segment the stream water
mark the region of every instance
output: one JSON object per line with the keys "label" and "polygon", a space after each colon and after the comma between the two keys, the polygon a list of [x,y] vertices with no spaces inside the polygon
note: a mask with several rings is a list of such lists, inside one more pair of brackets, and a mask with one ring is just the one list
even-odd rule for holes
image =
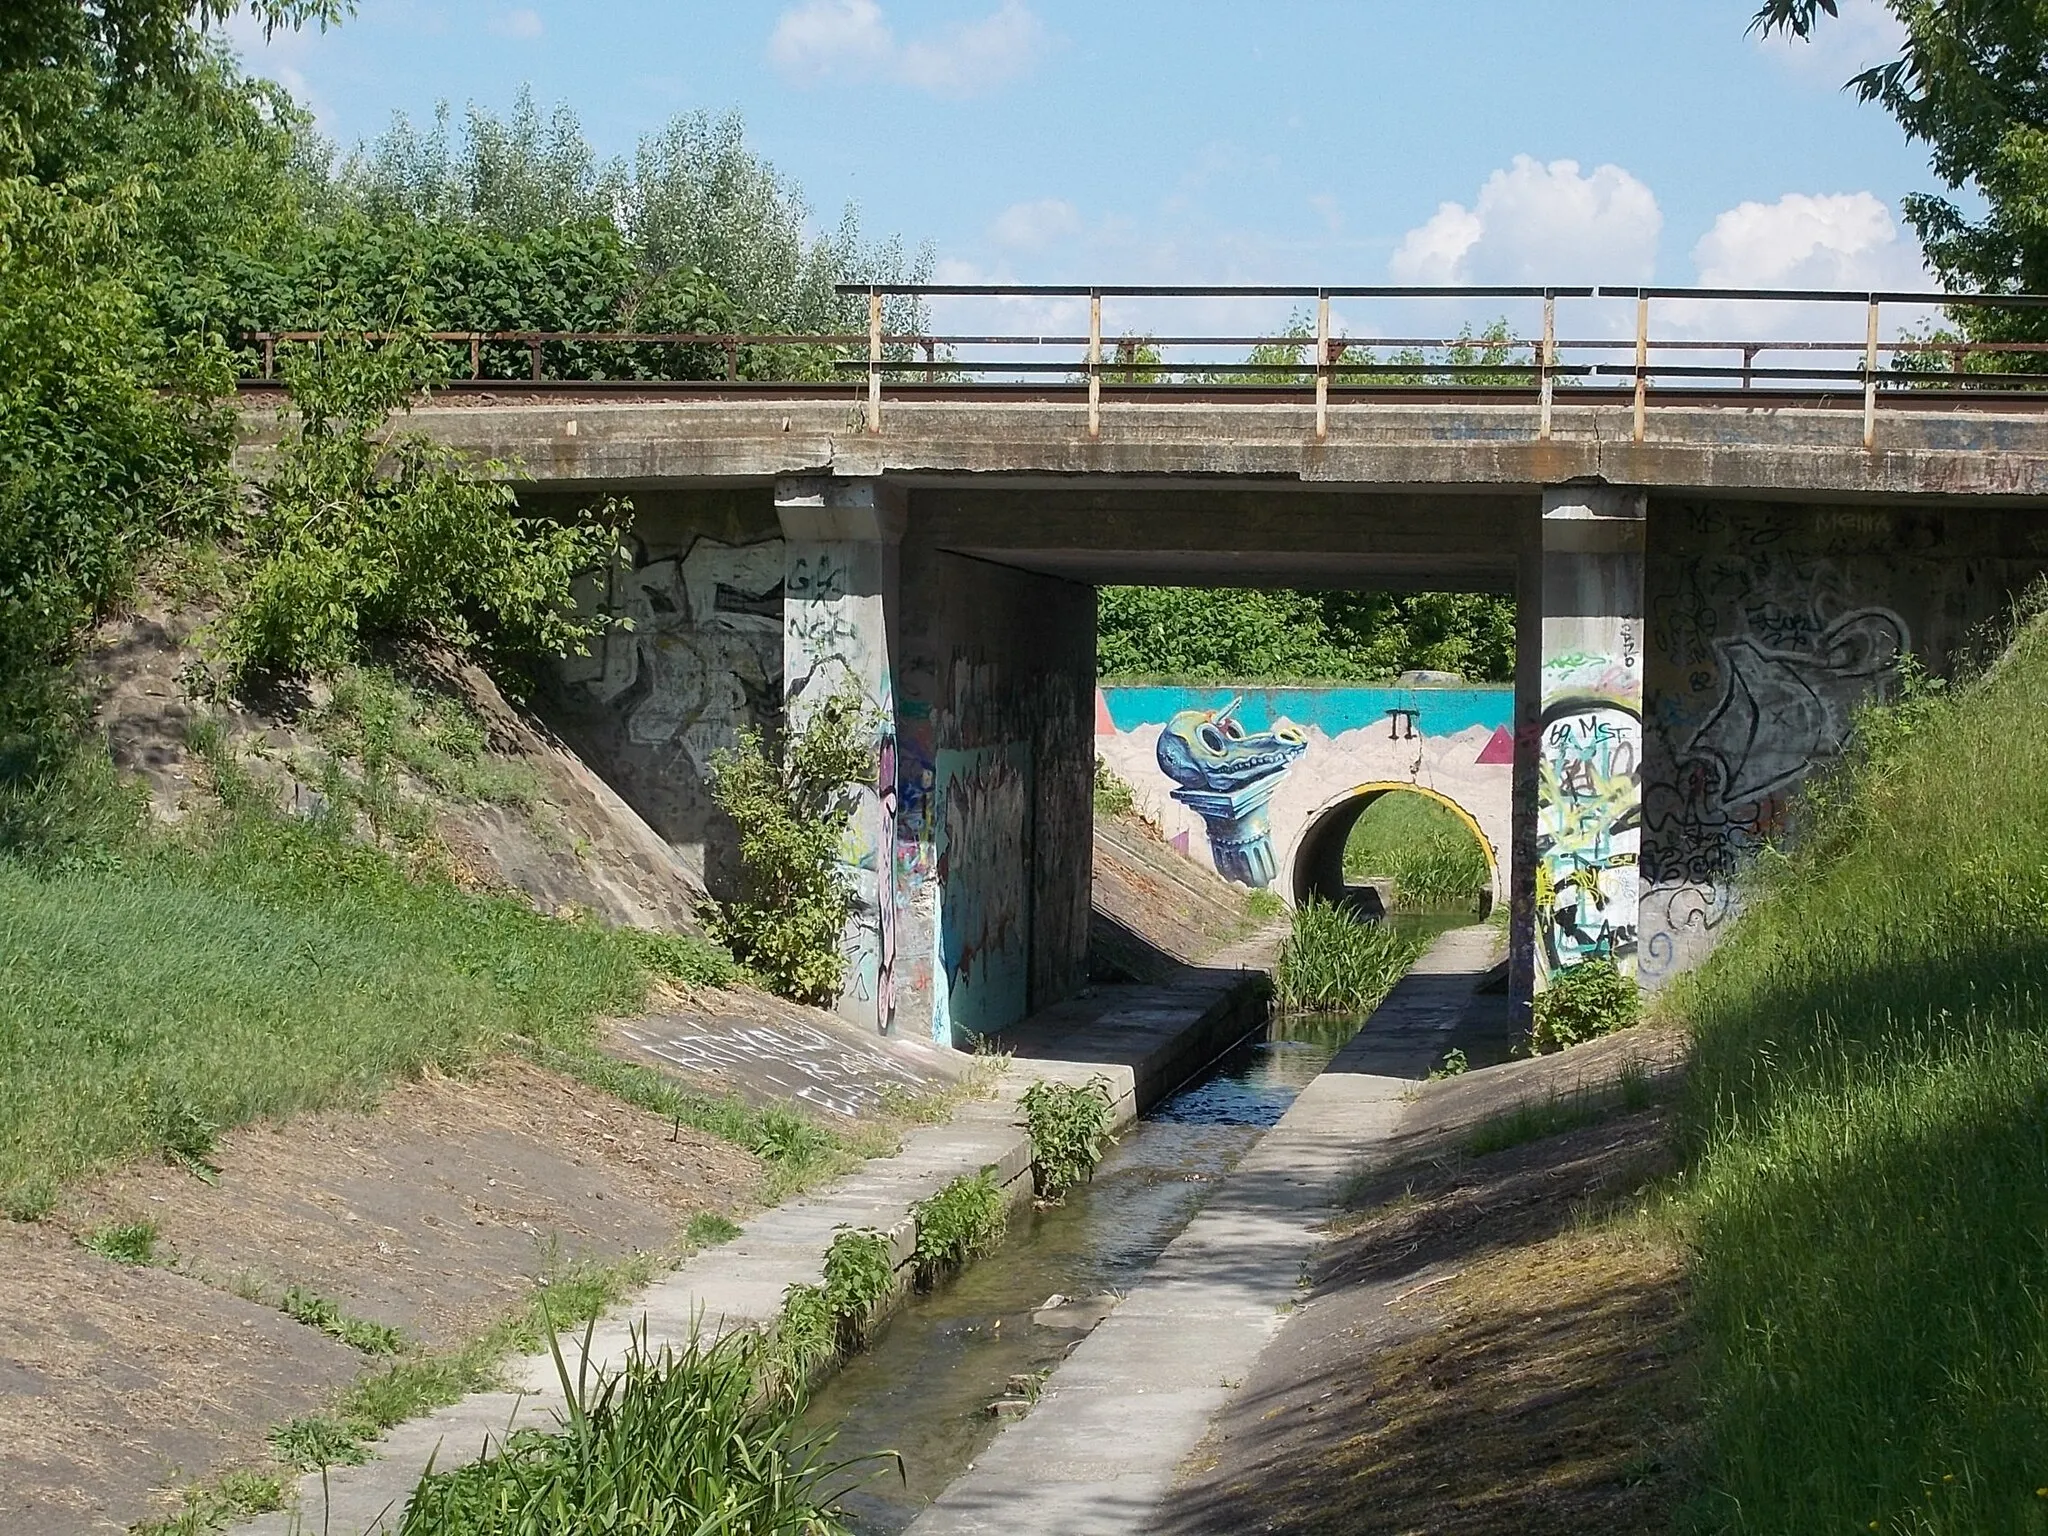
{"label": "stream water", "polygon": [[[1365,1022],[1358,1016],[1275,1018],[1264,1038],[1245,1044],[1127,1130],[1087,1183],[1053,1208],[1019,1210],[999,1251],[903,1309],[816,1394],[805,1417],[808,1429],[836,1431],[832,1460],[895,1452],[903,1459],[902,1478],[893,1464],[846,1493],[840,1502],[859,1536],[894,1536],[963,1471],[1001,1427],[987,1409],[1013,1375],[1049,1371],[1077,1341],[1080,1332],[1034,1324],[1033,1313],[1053,1294],[1076,1298],[1129,1289],[1191,1219],[1212,1189]],[[1425,936],[1471,920],[1406,917],[1393,919]]]}

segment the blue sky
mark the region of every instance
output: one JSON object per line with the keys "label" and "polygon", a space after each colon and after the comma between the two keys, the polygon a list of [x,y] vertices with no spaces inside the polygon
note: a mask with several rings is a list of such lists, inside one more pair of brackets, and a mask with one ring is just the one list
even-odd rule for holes
{"label": "blue sky", "polygon": [[1897,213],[1900,194],[1933,186],[1923,149],[1906,144],[1890,118],[1839,89],[1854,68],[1889,52],[1892,25],[1872,0],[1850,0],[1817,44],[1764,43],[1746,34],[1749,0],[1093,0],[776,0],[715,5],[679,0],[366,0],[341,30],[247,47],[251,62],[298,89],[343,144],[378,133],[397,110],[423,119],[440,99],[504,110],[520,86],[576,107],[599,150],[617,154],[678,111],[739,109],[754,147],[801,184],[822,223],[853,200],[868,231],[933,244],[941,276],[959,280],[1147,282],[1639,282],[1851,287],[1921,285],[1920,255]]}

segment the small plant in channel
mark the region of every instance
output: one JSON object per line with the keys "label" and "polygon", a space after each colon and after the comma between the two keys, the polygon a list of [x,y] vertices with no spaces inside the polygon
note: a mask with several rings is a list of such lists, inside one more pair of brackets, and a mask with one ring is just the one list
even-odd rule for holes
{"label": "small plant in channel", "polygon": [[1640,1020],[1640,998],[1635,978],[1622,975],[1612,960],[1600,958],[1569,967],[1552,978],[1549,987],[1535,998],[1528,1047],[1531,1054],[1546,1054],[1635,1025]]}
{"label": "small plant in channel", "polygon": [[1039,1196],[1053,1200],[1092,1175],[1109,1141],[1113,1102],[1109,1081],[1098,1074],[1080,1087],[1041,1080],[1033,1083],[1021,1098],[1032,1149],[1034,1179]]}

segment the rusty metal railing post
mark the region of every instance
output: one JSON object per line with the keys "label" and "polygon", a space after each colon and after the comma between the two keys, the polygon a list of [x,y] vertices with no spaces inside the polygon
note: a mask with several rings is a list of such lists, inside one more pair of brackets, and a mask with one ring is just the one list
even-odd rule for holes
{"label": "rusty metal railing post", "polygon": [[1101,414],[1102,302],[1100,291],[1092,291],[1090,297],[1090,330],[1088,360],[1088,435],[1092,438],[1100,438]]}
{"label": "rusty metal railing post", "polygon": [[1637,304],[1634,375],[1633,419],[1632,440],[1638,444],[1645,440],[1646,426],[1647,372],[1649,324],[1649,298],[1647,292],[1639,290]]}
{"label": "rusty metal railing post", "polygon": [[936,383],[936,356],[937,344],[935,340],[926,339],[922,344],[926,364],[925,375],[925,382],[928,386]]}
{"label": "rusty metal railing post", "polygon": [[528,339],[531,359],[531,377],[534,382],[540,382],[543,377],[543,359],[542,342],[537,335]]}
{"label": "rusty metal railing post", "polygon": [[739,344],[736,336],[728,335],[723,340],[724,353],[726,366],[726,375],[728,382],[737,382],[738,376]]}
{"label": "rusty metal railing post", "polygon": [[1328,433],[1328,411],[1331,368],[1330,329],[1331,307],[1327,291],[1318,295],[1315,388],[1315,435],[1318,441],[1326,440]]}
{"label": "rusty metal railing post", "polygon": [[1743,362],[1742,366],[1741,389],[1750,390],[1753,384],[1753,371],[1756,358],[1761,348],[1751,344],[1741,347]]}
{"label": "rusty metal railing post", "polygon": [[878,288],[871,288],[869,294],[869,337],[867,430],[872,435],[879,435],[881,428],[881,393],[883,348],[882,344],[883,298]]}
{"label": "rusty metal railing post", "polygon": [[1864,403],[1863,444],[1866,450],[1873,449],[1875,441],[1877,381],[1877,363],[1880,327],[1880,302],[1874,293],[1868,300],[1866,342],[1864,356]]}
{"label": "rusty metal railing post", "polygon": [[1539,440],[1548,441],[1552,435],[1552,417],[1554,390],[1553,370],[1556,362],[1555,293],[1546,289],[1543,304],[1542,340],[1539,361]]}
{"label": "rusty metal railing post", "polygon": [[469,350],[471,369],[471,377],[473,381],[481,378],[481,355],[482,339],[480,333],[473,333],[469,339]]}
{"label": "rusty metal railing post", "polygon": [[275,363],[275,336],[267,333],[263,337],[263,376],[266,380],[274,377]]}

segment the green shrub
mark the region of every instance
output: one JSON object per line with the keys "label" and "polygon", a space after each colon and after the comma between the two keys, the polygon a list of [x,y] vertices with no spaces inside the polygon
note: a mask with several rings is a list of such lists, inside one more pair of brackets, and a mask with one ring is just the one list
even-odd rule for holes
{"label": "green shrub", "polygon": [[1534,1001],[1528,1047],[1532,1054],[1552,1053],[1582,1042],[1635,1025],[1641,1017],[1640,993],[1635,978],[1622,974],[1611,960],[1603,958],[1580,963],[1552,976],[1546,989]]}
{"label": "green shrub", "polygon": [[1046,1081],[1035,1081],[1021,1097],[1032,1149],[1034,1178],[1039,1196],[1056,1199],[1071,1187],[1089,1178],[1102,1157],[1114,1108],[1109,1081],[1098,1075],[1081,1087]]}
{"label": "green shrub", "polygon": [[286,1290],[281,1303],[282,1309],[296,1321],[313,1328],[365,1354],[378,1355],[399,1353],[405,1346],[405,1336],[400,1329],[347,1315],[330,1299],[294,1286]]}
{"label": "green shrub", "polygon": [[245,563],[238,597],[222,620],[223,654],[234,674],[303,675],[331,671],[364,659],[377,646],[408,640],[512,658],[580,653],[604,621],[575,611],[571,582],[616,557],[618,508],[566,525],[520,514],[501,465],[473,465],[419,433],[386,433],[386,422],[436,376],[425,346],[403,339],[375,346],[334,341],[288,352],[282,361],[295,415],[259,496],[240,516],[236,531]]}
{"label": "green shrub", "polygon": [[9,1188],[0,1200],[0,1208],[12,1222],[28,1224],[45,1220],[54,1212],[57,1198],[55,1181],[47,1176],[37,1176],[23,1181]]}
{"label": "green shrub", "polygon": [[1364,1012],[1379,1006],[1420,954],[1421,944],[1384,923],[1361,920],[1342,907],[1314,897],[1296,908],[1290,933],[1281,950],[1274,976],[1277,1001],[1287,1011]]}
{"label": "green shrub", "polygon": [[1007,1225],[1007,1204],[992,1165],[973,1175],[961,1175],[935,1194],[911,1206],[917,1229],[915,1255],[921,1284],[928,1285],[943,1274],[992,1249],[1000,1240]]}
{"label": "green shrub", "polygon": [[849,690],[824,701],[802,728],[785,736],[779,761],[771,755],[760,731],[743,728],[736,746],[713,756],[712,797],[738,828],[741,894],[731,901],[708,903],[705,914],[709,934],[776,992],[797,1001],[828,1004],[838,997],[843,981],[842,935],[856,907],[855,892],[841,861],[841,842],[850,818],[848,786],[871,780],[875,774],[874,723],[861,697]]}

